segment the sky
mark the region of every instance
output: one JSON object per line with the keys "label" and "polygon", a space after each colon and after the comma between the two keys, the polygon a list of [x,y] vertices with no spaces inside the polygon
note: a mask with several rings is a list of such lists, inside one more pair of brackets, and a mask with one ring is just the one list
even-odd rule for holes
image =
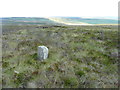
{"label": "sky", "polygon": [[118,3],[120,0],[1,0],[0,9],[1,12],[0,17],[40,17],[57,16],[65,16],[82,17],[113,17],[117,17],[118,15]]}

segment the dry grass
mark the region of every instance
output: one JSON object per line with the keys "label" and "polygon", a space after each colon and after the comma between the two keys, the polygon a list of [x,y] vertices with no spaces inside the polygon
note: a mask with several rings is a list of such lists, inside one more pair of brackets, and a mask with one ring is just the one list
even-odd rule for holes
{"label": "dry grass", "polygon": [[[117,71],[118,70],[117,65],[118,44],[117,41],[118,40],[117,33],[117,27],[113,26],[41,26],[39,27],[34,25],[32,26],[26,26],[22,25],[24,26],[4,26],[3,30],[3,48],[2,46],[3,52],[3,87],[6,88],[11,87],[40,88],[59,88],[63,87],[72,88],[113,88],[117,87],[118,80],[118,76]],[[48,47],[49,49],[49,57],[45,61],[41,62],[36,59],[37,57],[37,47],[40,45],[44,45]],[[12,32],[7,32],[10,31]]]}

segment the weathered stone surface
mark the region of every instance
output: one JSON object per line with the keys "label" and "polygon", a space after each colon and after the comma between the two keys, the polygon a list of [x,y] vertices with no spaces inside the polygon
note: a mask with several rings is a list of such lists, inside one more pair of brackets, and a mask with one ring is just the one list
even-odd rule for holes
{"label": "weathered stone surface", "polygon": [[45,46],[38,46],[38,60],[42,60],[47,59],[48,55],[48,48]]}

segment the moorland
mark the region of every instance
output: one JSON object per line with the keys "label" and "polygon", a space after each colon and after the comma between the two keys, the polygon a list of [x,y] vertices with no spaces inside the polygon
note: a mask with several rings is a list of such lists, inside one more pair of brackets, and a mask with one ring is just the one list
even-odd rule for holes
{"label": "moorland", "polygon": [[[3,25],[2,34],[2,82],[3,88],[117,88],[118,82],[118,46],[118,29],[117,25],[106,25],[98,26],[100,25],[92,26],[74,26],[76,25],[70,26],[55,24],[57,25],[52,25],[46,24],[48,25],[30,24],[31,25],[24,24],[18,25],[20,24],[5,24]],[[48,47],[49,51],[49,55],[47,59],[43,61],[41,61],[37,60],[37,47],[41,45],[44,45]]]}

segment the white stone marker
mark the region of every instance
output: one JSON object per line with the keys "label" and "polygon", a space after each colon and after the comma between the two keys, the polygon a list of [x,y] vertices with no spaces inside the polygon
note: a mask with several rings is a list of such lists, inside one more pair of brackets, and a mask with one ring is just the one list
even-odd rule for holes
{"label": "white stone marker", "polygon": [[38,60],[42,60],[47,59],[48,55],[48,48],[45,46],[38,46]]}

